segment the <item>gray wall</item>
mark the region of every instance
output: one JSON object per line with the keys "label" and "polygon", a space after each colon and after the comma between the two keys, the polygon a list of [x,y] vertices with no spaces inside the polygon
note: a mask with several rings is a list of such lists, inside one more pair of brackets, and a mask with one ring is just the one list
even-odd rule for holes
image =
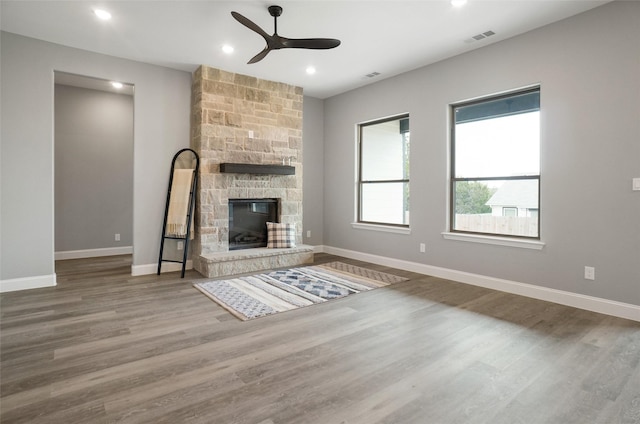
{"label": "gray wall", "polygon": [[134,214],[133,225],[134,265],[156,264],[170,163],[173,154],[181,148],[189,146],[190,98],[191,77],[189,73],[93,53],[3,32],[0,36],[2,56],[1,67],[1,157],[0,280],[49,275],[54,274],[54,233],[53,144],[54,70],[135,84],[136,89],[134,107]]}
{"label": "gray wall", "polygon": [[[56,84],[54,96],[55,132],[54,150],[55,188],[55,252],[133,246],[133,96]],[[115,241],[115,233],[120,234],[120,241]]]}
{"label": "gray wall", "polygon": [[[324,135],[323,131],[324,101],[311,97],[304,97],[303,112],[303,167],[304,171],[303,180],[303,243],[317,246],[323,244],[324,182]],[[307,231],[311,231],[311,238],[306,237]]]}
{"label": "gray wall", "polygon": [[[631,190],[633,177],[640,177],[640,2],[613,2],[580,15],[487,47],[326,100],[324,109],[325,181],[324,245],[478,274],[640,305],[640,192]],[[454,102],[531,85],[541,84],[541,238],[546,245],[542,251],[445,240],[440,233],[447,230],[448,152],[448,105]],[[411,123],[411,235],[404,235],[353,229],[355,185],[355,125],[360,122],[409,111]],[[585,264],[596,268],[596,281],[586,281],[583,277]],[[422,254],[417,250],[420,242],[426,243],[427,252]]]}

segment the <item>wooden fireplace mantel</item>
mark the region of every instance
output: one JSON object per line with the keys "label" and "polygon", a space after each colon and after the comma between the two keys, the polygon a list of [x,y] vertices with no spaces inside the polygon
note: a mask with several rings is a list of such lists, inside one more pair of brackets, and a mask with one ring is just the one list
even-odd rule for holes
{"label": "wooden fireplace mantel", "polygon": [[220,173],[235,173],[258,174],[287,175],[295,175],[295,167],[291,166],[270,164],[252,164],[230,163],[220,163]]}

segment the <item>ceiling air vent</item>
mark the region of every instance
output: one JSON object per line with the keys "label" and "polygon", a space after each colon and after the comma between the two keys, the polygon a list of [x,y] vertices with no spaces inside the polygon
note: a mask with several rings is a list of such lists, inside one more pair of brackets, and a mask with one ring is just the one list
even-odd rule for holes
{"label": "ceiling air vent", "polygon": [[369,78],[373,78],[380,75],[380,73],[378,72],[371,72],[373,73],[366,74],[365,77]]}
{"label": "ceiling air vent", "polygon": [[494,32],[490,30],[473,36],[469,39],[465,40],[465,43],[470,43],[475,41],[479,41],[491,36],[495,35],[495,32]]}

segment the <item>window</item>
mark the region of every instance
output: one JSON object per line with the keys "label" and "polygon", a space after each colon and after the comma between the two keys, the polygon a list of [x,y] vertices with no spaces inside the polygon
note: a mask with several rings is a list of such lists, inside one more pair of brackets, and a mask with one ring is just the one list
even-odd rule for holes
{"label": "window", "polygon": [[409,226],[409,147],[410,143],[409,120],[408,115],[404,115],[368,123],[360,124],[358,128],[359,132],[358,217],[358,222],[365,223],[401,226]]}
{"label": "window", "polygon": [[540,89],[537,87],[518,92],[452,105],[451,199],[450,218],[451,231],[516,237],[539,238],[540,124]]}
{"label": "window", "polygon": [[503,212],[503,216],[518,216],[518,209],[515,207],[503,207],[502,212]]}

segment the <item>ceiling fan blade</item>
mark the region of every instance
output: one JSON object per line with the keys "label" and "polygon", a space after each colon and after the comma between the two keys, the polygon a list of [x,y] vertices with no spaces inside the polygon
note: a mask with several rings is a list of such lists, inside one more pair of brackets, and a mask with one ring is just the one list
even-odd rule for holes
{"label": "ceiling fan blade", "polygon": [[252,64],[257,62],[263,59],[271,50],[268,46],[267,46],[259,53],[251,59],[250,60],[247,64]]}
{"label": "ceiling fan blade", "polygon": [[281,37],[280,38],[281,43],[284,48],[293,48],[316,49],[329,49],[334,48],[340,45],[341,41],[336,39],[320,38],[296,39],[292,39]]}
{"label": "ceiling fan blade", "polygon": [[247,18],[240,14],[234,11],[230,12],[234,18],[239,22],[248,28],[252,30],[262,36],[268,43],[272,37],[272,36],[268,34],[261,28],[256,24]]}

